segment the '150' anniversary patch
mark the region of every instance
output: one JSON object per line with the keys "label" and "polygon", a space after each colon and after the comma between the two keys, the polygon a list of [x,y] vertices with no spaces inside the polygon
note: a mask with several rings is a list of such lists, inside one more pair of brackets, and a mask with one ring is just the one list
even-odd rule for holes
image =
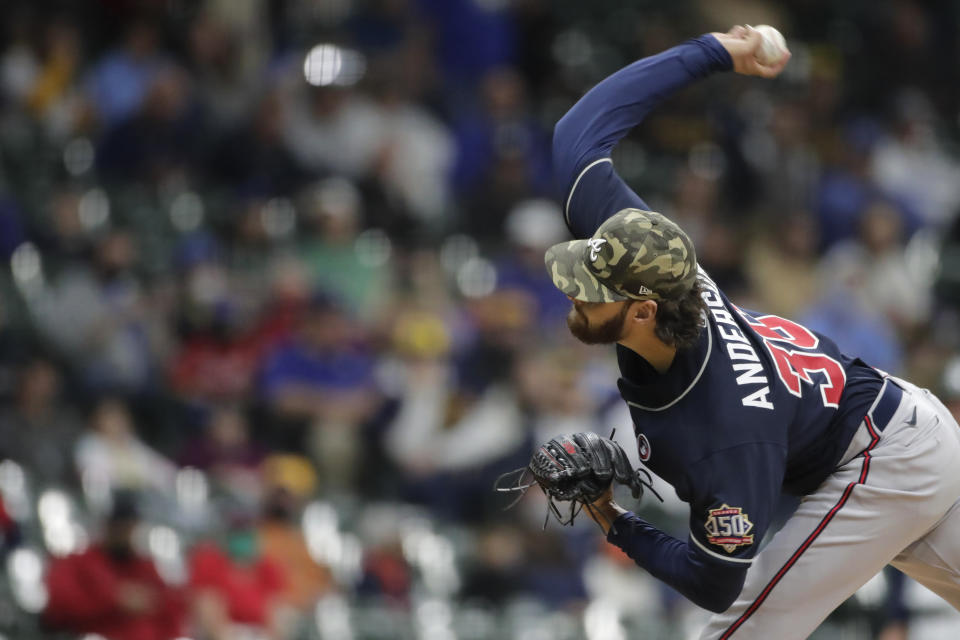
{"label": "'150' anniversary patch", "polygon": [[734,507],[724,504],[720,508],[709,510],[705,526],[708,543],[720,546],[729,553],[735,551],[738,547],[752,544],[754,536],[749,533],[753,526],[748,517],[739,507]]}

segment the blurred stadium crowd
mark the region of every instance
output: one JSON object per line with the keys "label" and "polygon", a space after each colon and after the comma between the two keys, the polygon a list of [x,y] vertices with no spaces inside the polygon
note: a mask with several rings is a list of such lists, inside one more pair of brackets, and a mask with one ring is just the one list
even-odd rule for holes
{"label": "blurred stadium crowd", "polygon": [[[779,25],[795,54],[783,78],[773,83],[734,77],[714,78],[669,100],[614,152],[619,171],[656,208],[677,220],[695,238],[701,263],[736,302],[801,320],[874,365],[929,387],[960,413],[960,156],[957,152],[960,11],[954,3],[899,0],[834,2],[545,0],[6,0],[0,37],[0,525],[3,541],[0,631],[6,638],[211,639],[243,638],[604,639],[688,637],[703,615],[628,564],[587,524],[541,531],[544,503],[531,496],[510,513],[490,488],[497,474],[525,464],[534,444],[562,432],[617,429],[631,455],[630,430],[607,350],[583,348],[566,335],[567,300],[554,290],[542,266],[543,248],[567,237],[550,179],[551,126],[585,89],[620,66],[701,33],[743,23]],[[921,596],[885,609],[883,586],[873,584],[831,618],[830,627],[869,638],[887,614],[933,629],[940,612]],[[670,501],[644,509],[685,537],[683,508]]]}

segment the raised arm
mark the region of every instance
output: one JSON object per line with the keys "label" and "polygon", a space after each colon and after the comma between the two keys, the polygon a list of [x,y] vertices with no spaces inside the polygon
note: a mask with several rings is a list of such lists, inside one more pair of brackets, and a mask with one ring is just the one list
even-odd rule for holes
{"label": "raised arm", "polygon": [[777,75],[785,64],[786,60],[773,67],[759,64],[753,56],[761,42],[761,35],[753,29],[735,27],[729,32],[707,34],[627,66],[602,81],[581,98],[560,120],[555,127],[553,142],[554,169],[567,225],[577,238],[589,237],[607,217],[626,207],[649,208],[640,197],[627,186],[614,170],[609,156],[612,149],[629,130],[641,122],[654,106],[678,89],[717,71],[734,70],[740,73],[770,77]]}

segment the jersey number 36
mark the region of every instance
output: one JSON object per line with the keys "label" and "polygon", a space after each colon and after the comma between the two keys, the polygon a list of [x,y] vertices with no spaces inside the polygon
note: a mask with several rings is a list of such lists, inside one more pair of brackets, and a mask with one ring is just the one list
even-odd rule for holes
{"label": "jersey number 36", "polygon": [[[819,384],[823,406],[837,408],[845,383],[845,371],[838,361],[816,350],[819,340],[813,333],[803,326],[782,317],[771,315],[753,317],[741,311],[741,315],[761,337],[776,366],[779,376],[792,395],[802,397],[801,382],[813,385],[818,385],[810,375],[819,371],[825,377]],[[791,349],[782,346],[784,344],[795,348]]]}

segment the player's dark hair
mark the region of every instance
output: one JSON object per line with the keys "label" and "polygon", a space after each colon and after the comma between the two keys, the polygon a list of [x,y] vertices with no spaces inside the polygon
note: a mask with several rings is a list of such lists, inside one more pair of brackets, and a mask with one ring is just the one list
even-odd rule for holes
{"label": "player's dark hair", "polygon": [[694,345],[699,337],[704,325],[706,304],[702,296],[700,281],[696,280],[693,287],[678,299],[662,299],[657,301],[656,325],[654,330],[656,337],[666,344],[682,349]]}

